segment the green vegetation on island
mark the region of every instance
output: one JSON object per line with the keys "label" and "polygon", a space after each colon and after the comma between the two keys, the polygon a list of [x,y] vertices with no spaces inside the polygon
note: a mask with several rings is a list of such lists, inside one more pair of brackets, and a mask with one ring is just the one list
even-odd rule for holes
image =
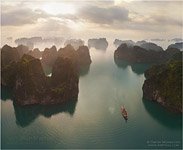
{"label": "green vegetation on island", "polygon": [[143,98],[151,100],[156,101],[167,108],[175,112],[182,112],[182,53],[179,53],[174,55],[172,59],[165,63],[160,65],[157,65],[153,66],[145,72],[145,75],[146,79],[143,86]]}

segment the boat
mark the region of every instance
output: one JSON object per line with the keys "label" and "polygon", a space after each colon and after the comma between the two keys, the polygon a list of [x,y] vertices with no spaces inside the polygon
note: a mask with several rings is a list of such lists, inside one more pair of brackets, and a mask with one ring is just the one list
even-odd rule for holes
{"label": "boat", "polygon": [[128,115],[126,110],[123,105],[122,107],[121,105],[121,113],[125,120],[128,120]]}

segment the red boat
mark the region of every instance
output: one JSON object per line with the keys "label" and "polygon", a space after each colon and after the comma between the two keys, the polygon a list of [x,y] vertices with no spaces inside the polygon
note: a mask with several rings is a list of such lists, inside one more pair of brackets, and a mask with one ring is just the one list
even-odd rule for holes
{"label": "red boat", "polygon": [[122,115],[126,121],[128,119],[128,115],[126,110],[123,105],[122,107],[121,105],[121,111]]}

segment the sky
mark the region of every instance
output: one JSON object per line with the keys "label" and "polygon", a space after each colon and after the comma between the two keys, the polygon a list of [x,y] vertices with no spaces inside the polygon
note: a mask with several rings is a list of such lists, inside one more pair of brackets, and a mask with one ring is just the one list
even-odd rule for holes
{"label": "sky", "polygon": [[50,37],[55,36],[69,38],[82,38],[84,39],[98,37],[105,37],[113,39],[117,38],[122,39],[130,39],[135,40],[150,39],[154,38],[161,39],[181,38],[182,34],[183,14],[182,10],[183,6],[183,1],[173,1],[167,0],[161,1],[117,0],[99,1],[91,0],[89,1],[83,0],[22,0],[1,0],[1,40],[3,44],[8,39],[14,39],[24,37],[40,36],[45,37]]}

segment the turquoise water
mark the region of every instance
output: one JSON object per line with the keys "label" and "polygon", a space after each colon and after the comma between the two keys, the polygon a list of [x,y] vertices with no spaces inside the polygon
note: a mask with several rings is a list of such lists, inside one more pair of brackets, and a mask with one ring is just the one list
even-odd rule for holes
{"label": "turquoise water", "polygon": [[[1,113],[1,132],[2,136],[1,140],[2,148],[181,148],[181,134],[182,128],[181,119],[181,115],[171,113],[157,104],[147,100],[142,100],[142,87],[144,80],[143,70],[148,67],[144,65],[116,65],[113,58],[113,53],[115,48],[110,47],[106,52],[93,49],[90,50],[92,61],[89,71],[84,73],[80,76],[78,101],[75,103],[66,104],[65,106],[44,107],[38,106],[20,107],[13,104],[11,100],[11,93],[8,89],[2,88]],[[125,105],[129,115],[127,123],[121,115],[120,110],[120,105]]]}

